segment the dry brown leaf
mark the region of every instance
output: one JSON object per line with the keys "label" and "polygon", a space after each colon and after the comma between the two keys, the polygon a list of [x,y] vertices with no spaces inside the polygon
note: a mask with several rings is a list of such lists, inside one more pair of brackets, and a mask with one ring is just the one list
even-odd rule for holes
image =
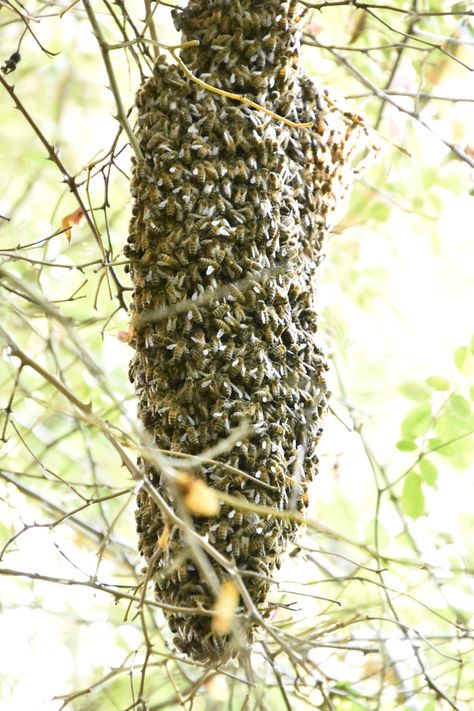
{"label": "dry brown leaf", "polygon": [[231,630],[236,610],[239,604],[240,594],[236,585],[231,579],[223,583],[220,589],[214,608],[214,616],[212,620],[211,628],[213,633],[219,635],[225,635]]}
{"label": "dry brown leaf", "polygon": [[130,343],[135,337],[135,331],[133,326],[130,326],[128,330],[124,331],[122,330],[117,333],[117,338],[120,342],[125,343]]}
{"label": "dry brown leaf", "polygon": [[84,215],[82,208],[78,208],[78,209],[71,213],[67,215],[62,219],[61,226],[65,233],[66,237],[69,243],[71,240],[72,232],[71,227],[78,224]]}

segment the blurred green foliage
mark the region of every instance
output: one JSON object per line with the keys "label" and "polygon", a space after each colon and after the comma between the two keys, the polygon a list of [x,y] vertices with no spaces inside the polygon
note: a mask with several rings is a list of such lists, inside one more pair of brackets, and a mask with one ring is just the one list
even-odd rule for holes
{"label": "blurred green foliage", "polygon": [[[468,3],[394,1],[385,6],[326,5],[305,15],[304,64],[315,79],[349,97],[349,106],[379,130],[383,147],[379,161],[358,182],[328,241],[328,257],[317,282],[321,307],[321,330],[331,362],[332,404],[320,450],[321,469],[309,511],[321,532],[308,528],[298,556],[290,558],[274,591],[272,624],[295,649],[304,649],[305,665],[299,667],[262,632],[248,667],[229,665],[216,676],[174,655],[150,586],[145,606],[140,604],[142,578],[133,521],[134,482],[102,430],[48,379],[10,354],[7,337],[92,411],[134,460],[139,440],[133,394],[127,375],[130,350],[116,335],[128,329],[127,301],[130,288],[122,253],[128,229],[130,150],[115,118],[117,110],[98,47],[80,2],[61,17],[56,3],[1,4],[2,62],[21,44],[21,63],[7,80],[74,180],[102,240],[101,249],[83,218],[67,243],[61,221],[78,207],[76,200],[33,129],[2,88],[0,154],[1,323],[4,341],[0,364],[1,408],[0,518],[2,638],[15,640],[0,651],[3,676],[0,700],[11,711],[58,711],[66,700],[72,709],[190,708],[215,710],[248,708],[407,711],[470,710],[474,696],[472,631],[474,403],[472,322],[474,246],[472,240],[472,165],[449,150],[448,143],[473,157],[473,83],[468,67],[474,65],[472,6]],[[107,39],[118,43],[133,33],[129,19],[142,31],[148,3],[104,4],[93,4]],[[124,105],[131,107],[141,74],[130,47],[111,53]],[[154,17],[160,42],[176,42],[167,4],[157,3]],[[141,50],[140,68],[146,73],[152,63]],[[400,108],[380,99],[375,89],[385,92]]]}

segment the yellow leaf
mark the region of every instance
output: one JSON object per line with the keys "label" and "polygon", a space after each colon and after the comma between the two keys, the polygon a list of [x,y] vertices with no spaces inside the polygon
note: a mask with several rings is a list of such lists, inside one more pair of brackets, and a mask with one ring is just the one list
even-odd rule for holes
{"label": "yellow leaf", "polygon": [[240,595],[236,585],[233,581],[229,580],[223,583],[220,589],[214,608],[214,615],[211,626],[212,632],[218,635],[225,635],[231,630],[236,610],[239,604]]}
{"label": "yellow leaf", "polygon": [[170,530],[169,525],[167,521],[165,521],[165,524],[162,532],[158,540],[158,547],[162,550],[167,550],[168,548],[169,542],[169,538]]}
{"label": "yellow leaf", "polygon": [[227,682],[224,676],[220,674],[215,674],[205,681],[204,685],[207,690],[210,699],[215,702],[226,703],[229,697],[229,690]]}
{"label": "yellow leaf", "polygon": [[200,479],[195,478],[188,474],[182,473],[178,480],[178,485],[182,495],[184,503],[192,514],[196,516],[214,516],[218,514],[220,510],[220,505],[217,493],[209,487]]}

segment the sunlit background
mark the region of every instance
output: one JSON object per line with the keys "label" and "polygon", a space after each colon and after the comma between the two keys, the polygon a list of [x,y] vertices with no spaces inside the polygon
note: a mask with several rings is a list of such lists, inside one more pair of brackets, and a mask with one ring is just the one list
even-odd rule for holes
{"label": "sunlit background", "polygon": [[[203,676],[203,670],[172,654],[163,640],[171,640],[158,607],[138,605],[142,564],[137,553],[134,520],[135,485],[97,424],[79,413],[53,384],[14,357],[4,340],[0,368],[0,607],[0,707],[13,711],[58,711],[62,709],[134,709],[142,691],[153,709],[187,708],[195,694],[194,709],[242,708],[437,711],[452,708],[469,711],[474,700],[473,596],[474,403],[473,244],[474,80],[474,29],[471,3],[420,2],[415,25],[407,2],[391,1],[389,9],[356,10],[345,4],[306,3],[304,56],[307,73],[342,96],[377,129],[382,147],[377,162],[359,180],[328,242],[326,260],[317,280],[323,340],[330,364],[331,409],[319,447],[321,464],[308,513],[320,529],[308,528],[299,540],[301,551],[285,563],[270,599],[290,606],[275,608],[271,622],[297,636],[315,641],[308,654],[314,669],[297,680],[289,659],[278,657],[279,681],[257,642],[254,663],[258,681],[250,704],[243,672],[232,661],[220,674]],[[59,17],[64,3],[0,4],[1,62],[14,53],[28,21],[17,69],[5,78],[37,128],[36,134],[5,88],[1,88],[0,193],[1,327],[22,349],[111,427],[125,448],[136,434],[135,401],[127,373],[131,350],[118,336],[129,327],[118,297],[128,301],[131,291],[122,253],[128,226],[130,152],[115,117],[117,110],[97,44],[81,2]],[[71,241],[62,229],[78,205],[40,139],[39,132],[54,147],[93,215],[114,268],[115,279],[102,268],[102,254],[85,220],[71,226]],[[131,106],[140,78],[129,49],[111,53],[124,106]],[[108,41],[121,43],[120,22],[111,20],[111,5],[95,2],[94,9]],[[159,42],[177,42],[168,6],[158,4],[155,17]],[[142,28],[146,4],[127,3],[127,12]],[[155,646],[144,675],[145,630]],[[384,90],[397,107],[374,96],[374,89]]]}

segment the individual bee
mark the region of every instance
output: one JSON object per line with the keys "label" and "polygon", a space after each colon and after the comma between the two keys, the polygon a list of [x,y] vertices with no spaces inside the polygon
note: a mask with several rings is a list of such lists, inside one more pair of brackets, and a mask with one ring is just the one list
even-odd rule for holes
{"label": "individual bee", "polygon": [[232,46],[235,51],[240,55],[242,54],[246,42],[244,38],[244,35],[242,31],[236,31],[232,38]]}
{"label": "individual bee", "polygon": [[230,425],[227,416],[222,413],[221,412],[219,417],[216,417],[215,430],[218,435],[225,436],[229,433],[230,429]]}
{"label": "individual bee", "polygon": [[221,319],[214,319],[214,323],[216,328],[223,333],[221,334],[227,334],[227,335],[231,334],[232,330],[231,326],[225,321]]}
{"label": "individual bee", "polygon": [[209,135],[212,133],[214,126],[216,122],[216,112],[214,111],[209,111],[203,122],[203,132]]}
{"label": "individual bee", "polygon": [[154,134],[148,139],[148,140],[146,144],[146,150],[151,152],[152,151],[157,147],[163,145],[162,140],[163,142],[163,134],[158,132]]}
{"label": "individual bee", "polygon": [[262,49],[266,51],[269,61],[273,61],[273,54],[276,48],[277,44],[277,37],[276,33],[269,33],[263,37],[262,42]]}
{"label": "individual bee", "polygon": [[187,252],[190,257],[194,259],[197,255],[200,247],[199,235],[197,231],[193,230],[189,235],[189,236],[186,240],[185,245]]}
{"label": "individual bee", "polygon": [[240,557],[240,539],[235,535],[234,535],[231,542],[232,544],[232,552],[236,560]]}
{"label": "individual bee", "polygon": [[169,446],[170,451],[177,452],[181,451],[181,445],[180,436],[179,434],[176,430],[172,435]]}
{"label": "individual bee", "polygon": [[156,263],[160,266],[172,268],[178,268],[179,264],[175,257],[172,256],[168,254],[161,254],[159,258]]}
{"label": "individual bee", "polygon": [[197,158],[201,160],[205,158],[209,155],[211,149],[208,143],[203,143],[197,150]]}
{"label": "individual bee", "polygon": [[174,304],[178,302],[182,298],[179,292],[176,288],[174,284],[168,282],[165,287],[165,292],[167,297],[170,304]]}
{"label": "individual bee", "polygon": [[192,315],[192,320],[193,320],[195,324],[202,325],[203,323],[203,317],[201,309],[200,309],[196,307],[191,310]]}
{"label": "individual bee", "polygon": [[185,562],[179,566],[177,570],[177,579],[179,583],[182,583],[187,581],[188,579],[188,575],[187,562]]}
{"label": "individual bee", "polygon": [[172,362],[177,362],[183,359],[187,351],[186,344],[182,339],[175,344],[175,348],[173,350]]}
{"label": "individual bee", "polygon": [[217,212],[220,215],[225,215],[231,205],[228,200],[224,198],[219,194],[218,193],[215,197],[215,201]]}
{"label": "individual bee", "polygon": [[184,143],[181,147],[178,156],[186,166],[191,164],[193,159],[192,156],[191,149],[191,145],[187,143]]}
{"label": "individual bee", "polygon": [[167,418],[168,424],[170,427],[174,427],[176,424],[181,413],[180,409],[176,407],[170,407],[167,414]]}
{"label": "individual bee", "polygon": [[235,205],[241,206],[245,204],[247,196],[247,187],[244,185],[236,185],[234,193],[233,201]]}
{"label": "individual bee", "polygon": [[236,145],[234,139],[230,133],[227,129],[224,129],[222,133],[222,138],[223,142],[227,149],[230,153],[234,154],[236,149]]}
{"label": "individual bee", "polygon": [[140,181],[144,180],[147,174],[148,170],[147,165],[145,160],[141,159],[136,159],[136,162],[134,170],[135,177]]}
{"label": "individual bee", "polygon": [[235,514],[233,518],[233,524],[234,528],[238,528],[242,525],[243,519],[243,513],[241,510],[235,509]]}
{"label": "individual bee", "polygon": [[186,429],[186,433],[187,439],[193,446],[198,446],[199,444],[199,437],[198,432],[196,428],[191,426]]}
{"label": "individual bee", "polygon": [[219,268],[219,263],[212,259],[206,257],[202,257],[198,259],[198,266],[201,268],[206,269],[206,274],[209,275],[211,274]]}
{"label": "individual bee", "polygon": [[247,561],[249,554],[250,542],[248,537],[244,535],[242,535],[239,539],[239,548],[240,548],[239,552],[239,556],[241,560]]}
{"label": "individual bee", "polygon": [[166,329],[167,333],[175,333],[176,331],[177,320],[176,316],[169,316],[166,321]]}
{"label": "individual bee", "polygon": [[227,541],[227,537],[229,530],[229,523],[225,520],[221,520],[216,531],[216,540],[217,544],[223,544]]}
{"label": "individual bee", "polygon": [[222,191],[224,196],[229,199],[232,197],[232,181],[227,177],[222,180],[221,187],[222,185]]}
{"label": "individual bee", "polygon": [[221,319],[225,316],[229,308],[227,304],[225,303],[216,303],[216,305],[212,307],[211,306],[211,311],[214,318]]}
{"label": "individual bee", "polygon": [[169,172],[165,172],[165,173],[161,175],[160,180],[159,178],[158,183],[159,185],[161,181],[161,183],[166,190],[170,191],[173,189],[174,185],[174,179],[173,175]]}
{"label": "individual bee", "polygon": [[146,277],[145,276],[145,281],[149,282],[150,286],[155,287],[155,288],[161,286],[164,277],[163,272],[159,269],[155,267],[150,269]]}

